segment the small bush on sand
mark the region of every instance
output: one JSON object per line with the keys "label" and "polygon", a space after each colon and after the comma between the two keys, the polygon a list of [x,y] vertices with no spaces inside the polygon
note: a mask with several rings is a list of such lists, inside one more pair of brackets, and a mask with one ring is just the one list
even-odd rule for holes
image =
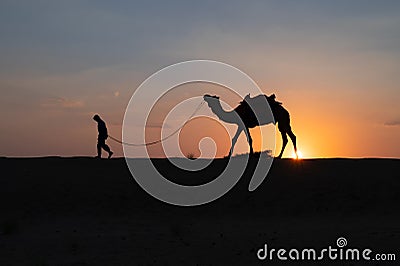
{"label": "small bush on sand", "polygon": [[187,158],[191,160],[195,160],[196,158],[194,154],[192,153],[190,153],[186,155]]}

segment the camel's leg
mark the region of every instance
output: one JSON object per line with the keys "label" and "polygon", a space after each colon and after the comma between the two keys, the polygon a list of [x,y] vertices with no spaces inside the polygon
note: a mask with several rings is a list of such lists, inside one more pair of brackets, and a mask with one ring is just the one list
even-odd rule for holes
{"label": "camel's leg", "polygon": [[252,139],[251,134],[250,136],[249,128],[245,127],[245,131],[246,135],[250,148],[250,154],[253,154]]}
{"label": "camel's leg", "polygon": [[279,153],[278,158],[281,158],[285,148],[288,142],[288,139],[286,135],[286,132],[281,132],[282,140],[282,148],[280,154]]}
{"label": "camel's leg", "polygon": [[230,157],[233,153],[233,150],[239,136],[243,129],[241,126],[238,126],[238,128],[233,138],[232,139],[232,143],[230,151],[228,156]]}
{"label": "camel's leg", "polygon": [[298,158],[297,151],[296,137],[292,131],[291,129],[290,129],[287,134],[288,134],[294,146],[294,150],[297,158]]}

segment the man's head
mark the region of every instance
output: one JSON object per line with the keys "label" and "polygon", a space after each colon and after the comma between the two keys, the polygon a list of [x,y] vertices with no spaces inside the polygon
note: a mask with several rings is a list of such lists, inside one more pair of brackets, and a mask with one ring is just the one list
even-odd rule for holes
{"label": "man's head", "polygon": [[98,116],[97,114],[93,116],[93,120],[97,121],[97,122],[101,120],[99,114]]}

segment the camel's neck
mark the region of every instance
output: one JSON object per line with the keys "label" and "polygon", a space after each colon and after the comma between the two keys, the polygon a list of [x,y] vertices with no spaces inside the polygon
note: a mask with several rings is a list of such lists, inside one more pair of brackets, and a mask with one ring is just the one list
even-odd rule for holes
{"label": "camel's neck", "polygon": [[218,101],[211,105],[210,107],[213,113],[218,116],[219,119],[225,122],[230,123],[237,123],[238,121],[238,117],[235,111],[226,111],[223,109],[221,104],[220,101]]}

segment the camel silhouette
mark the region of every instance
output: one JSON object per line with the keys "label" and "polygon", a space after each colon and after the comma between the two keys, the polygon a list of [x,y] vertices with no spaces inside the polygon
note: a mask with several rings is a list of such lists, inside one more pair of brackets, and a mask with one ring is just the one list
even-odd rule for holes
{"label": "camel silhouette", "polygon": [[[282,137],[282,147],[278,158],[281,158],[288,141],[287,134],[292,141],[297,158],[298,157],[297,153],[296,138],[290,126],[290,117],[289,113],[282,105],[282,103],[275,101],[275,97],[274,93],[270,96],[264,95],[259,95],[252,98],[248,94],[244,99],[237,107],[230,111],[225,111],[222,107],[218,96],[213,96],[206,94],[203,97],[214,114],[222,121],[229,123],[237,124],[238,128],[232,140],[231,148],[228,156],[232,155],[234,147],[241,132],[244,131],[246,135],[250,148],[250,154],[253,154],[252,139],[248,128],[253,128],[257,126],[266,125],[272,123],[277,124]],[[271,109],[273,117],[266,111],[268,107],[267,103]]]}

